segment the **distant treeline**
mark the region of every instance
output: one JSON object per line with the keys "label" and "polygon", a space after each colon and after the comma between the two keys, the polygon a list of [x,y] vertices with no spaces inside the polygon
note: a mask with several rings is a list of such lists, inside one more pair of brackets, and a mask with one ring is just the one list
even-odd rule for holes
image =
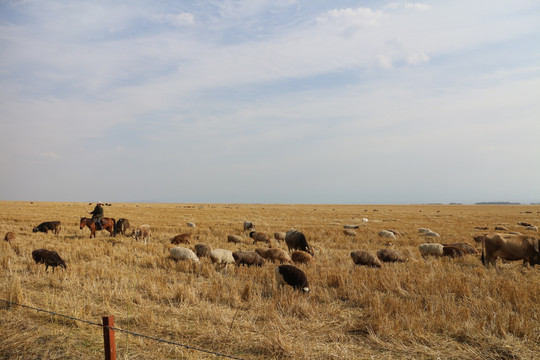
{"label": "distant treeline", "polygon": [[478,202],[474,204],[477,205],[521,205],[521,203],[517,202]]}

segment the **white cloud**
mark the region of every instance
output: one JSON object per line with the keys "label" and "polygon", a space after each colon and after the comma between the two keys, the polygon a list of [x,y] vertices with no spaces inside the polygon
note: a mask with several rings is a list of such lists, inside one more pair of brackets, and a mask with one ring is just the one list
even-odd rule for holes
{"label": "white cloud", "polygon": [[177,14],[165,14],[155,15],[150,17],[155,21],[162,23],[166,23],[175,26],[186,26],[195,24],[195,17],[193,14],[184,12]]}
{"label": "white cloud", "polygon": [[414,54],[407,56],[407,58],[406,59],[408,64],[413,65],[418,65],[429,61],[430,59],[431,58],[427,55],[422,53],[420,54]]}

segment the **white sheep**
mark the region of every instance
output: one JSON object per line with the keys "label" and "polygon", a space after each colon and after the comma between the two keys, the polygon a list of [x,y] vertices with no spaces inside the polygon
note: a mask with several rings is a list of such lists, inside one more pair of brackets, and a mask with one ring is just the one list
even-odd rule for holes
{"label": "white sheep", "polygon": [[390,231],[386,230],[382,230],[378,232],[378,234],[380,237],[396,239],[396,237],[394,233]]}
{"label": "white sheep", "polygon": [[445,247],[441,244],[435,243],[425,243],[419,245],[419,250],[420,252],[423,257],[428,256],[442,256],[443,254],[443,247]]}
{"label": "white sheep", "polygon": [[424,236],[429,237],[438,237],[439,239],[440,235],[438,233],[431,231],[429,232],[427,232],[423,234]]}
{"label": "white sheep", "polygon": [[224,268],[229,264],[235,264],[235,262],[234,258],[232,254],[232,251],[224,249],[213,249],[209,254],[209,256],[212,261],[216,267],[216,268],[220,269]]}
{"label": "white sheep", "polygon": [[173,259],[178,260],[190,260],[198,263],[199,259],[196,255],[191,249],[182,247],[175,247],[170,249],[170,255]]}

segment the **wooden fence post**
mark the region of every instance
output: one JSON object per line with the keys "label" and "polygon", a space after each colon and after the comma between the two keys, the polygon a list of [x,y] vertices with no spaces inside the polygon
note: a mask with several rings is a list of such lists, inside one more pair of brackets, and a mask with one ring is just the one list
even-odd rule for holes
{"label": "wooden fence post", "polygon": [[116,360],[115,334],[111,327],[114,327],[114,316],[110,315],[111,316],[102,317],[103,326],[105,357],[106,360]]}

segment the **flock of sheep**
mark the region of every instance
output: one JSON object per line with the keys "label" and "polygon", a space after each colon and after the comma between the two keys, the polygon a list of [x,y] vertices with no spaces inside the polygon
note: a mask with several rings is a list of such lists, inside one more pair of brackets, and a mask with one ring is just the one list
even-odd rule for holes
{"label": "flock of sheep", "polygon": [[[309,282],[304,272],[292,264],[308,264],[314,261],[314,252],[313,247],[309,245],[305,235],[301,231],[293,229],[286,232],[274,232],[274,240],[285,242],[288,251],[272,246],[272,240],[266,233],[254,231],[254,224],[250,222],[244,222],[244,231],[248,233],[254,244],[259,242],[268,245],[268,248],[258,248],[253,251],[234,251],[223,249],[213,249],[210,245],[198,243],[192,248],[177,246],[170,249],[170,257],[175,260],[200,263],[200,258],[205,257],[209,258],[217,270],[221,270],[229,264],[260,267],[267,261],[280,264],[275,268],[275,277],[279,287],[287,285],[305,292],[309,292]],[[350,255],[354,264],[372,267],[380,268],[384,262],[404,262],[408,259],[398,251],[387,247],[379,250],[375,253],[364,250],[351,251]],[[422,257],[433,256],[461,257],[470,254],[479,254],[475,247],[463,242],[450,244],[428,243],[420,244],[418,248]],[[50,265],[54,270],[57,266],[66,269],[66,265],[57,252],[44,249],[37,249],[32,252],[32,257],[36,263],[45,263],[46,271]],[[131,236],[146,243],[151,237],[151,230],[149,225],[145,224],[133,230]],[[56,235],[60,231],[61,225],[59,221],[42,223],[33,229],[34,232],[41,231],[46,233],[52,230]],[[191,243],[192,233],[184,233],[173,237],[169,243],[176,245]],[[117,222],[118,228],[114,232],[125,235],[129,225],[128,219],[121,219]],[[377,234],[382,238],[395,239],[400,233],[394,230],[382,230]],[[421,228],[417,231],[425,237],[440,238],[439,234],[425,228]],[[360,225],[344,225],[344,234],[348,236],[357,236],[354,232]],[[241,236],[229,234],[226,241],[237,244],[246,241]],[[8,232],[4,239],[9,242],[14,240],[16,235],[12,232]],[[188,223],[188,227],[194,228],[196,224]],[[391,246],[392,242],[387,242],[386,246]]]}

